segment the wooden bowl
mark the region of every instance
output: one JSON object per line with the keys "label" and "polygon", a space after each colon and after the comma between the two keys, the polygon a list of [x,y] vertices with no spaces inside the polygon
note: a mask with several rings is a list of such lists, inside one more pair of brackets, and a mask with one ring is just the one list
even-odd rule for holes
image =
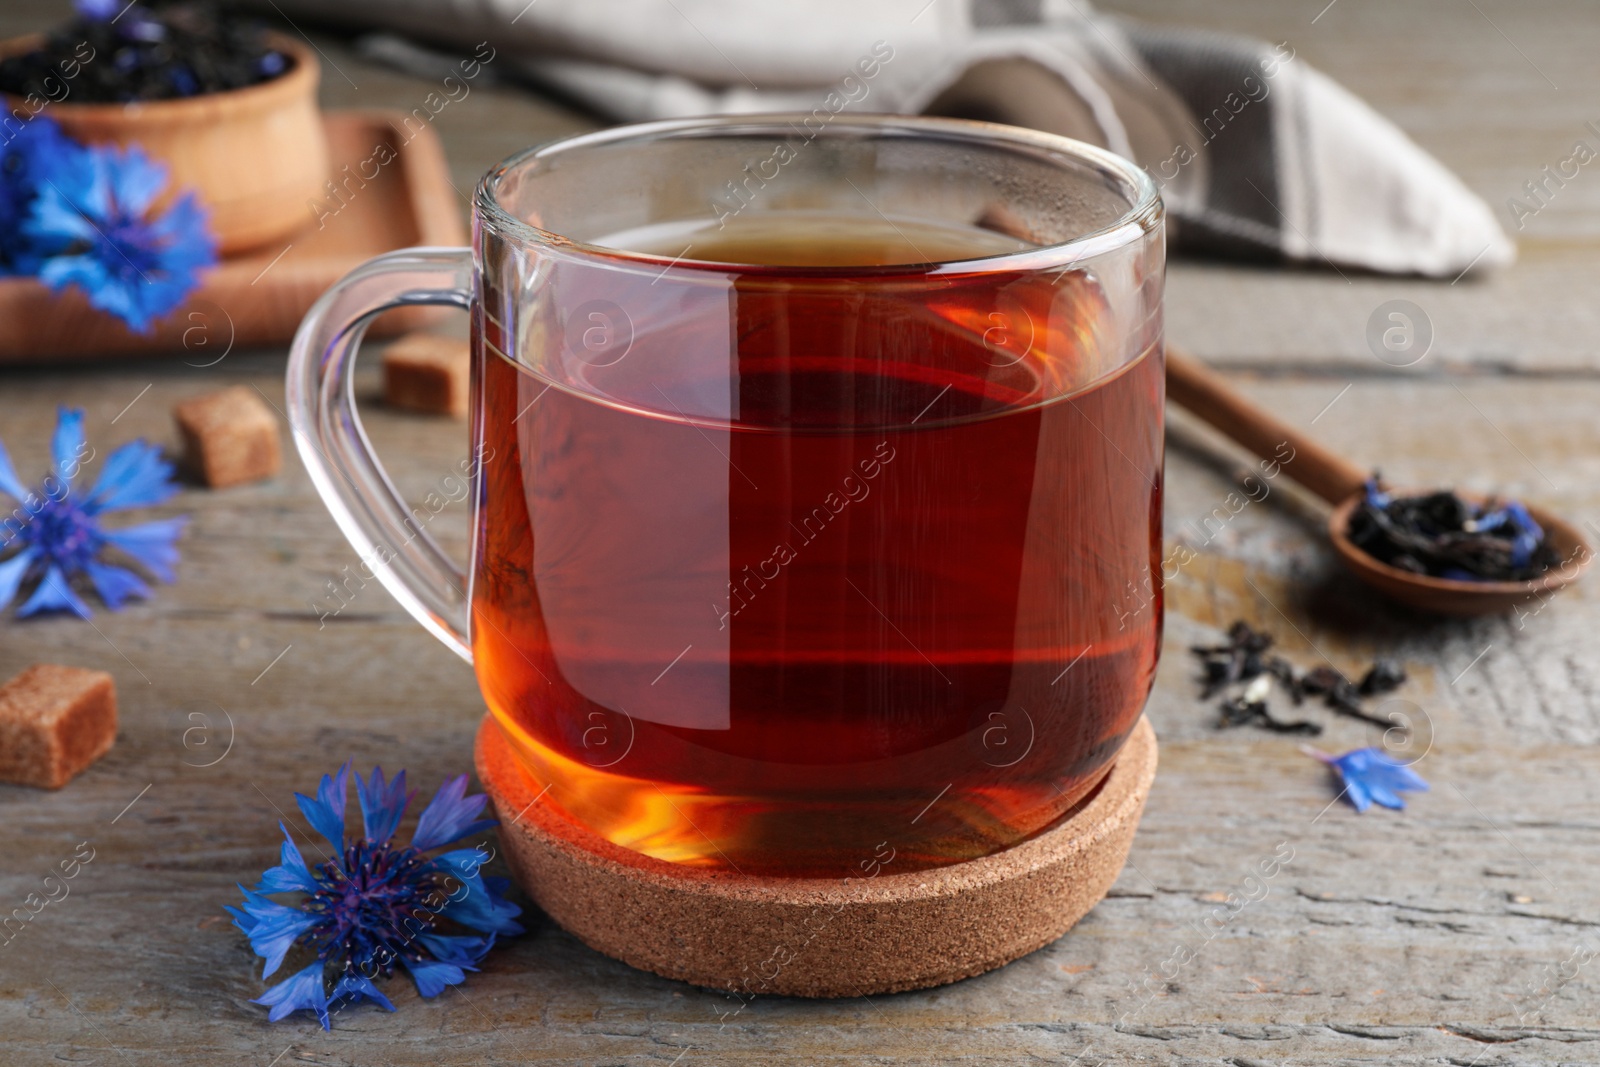
{"label": "wooden bowl", "polygon": [[[1592,561],[1593,552],[1576,527],[1548,511],[1526,504],[1529,514],[1542,526],[1561,563],[1538,579],[1529,581],[1467,581],[1432,577],[1404,571],[1381,562],[1358,548],[1348,537],[1347,530],[1351,514],[1361,502],[1363,494],[1357,493],[1338,505],[1328,519],[1328,535],[1344,564],[1368,585],[1393,600],[1427,613],[1461,616],[1487,615],[1521,607],[1528,612],[1536,611],[1548,596],[1577,579]],[[1388,490],[1395,495],[1420,495],[1427,490]],[[1457,494],[1474,503],[1482,504],[1485,498]]]}
{"label": "wooden bowl", "polygon": [[[194,190],[205,207],[222,256],[280,241],[314,220],[308,202],[319,198],[328,179],[327,147],[316,102],[320,66],[312,49],[284,36],[271,35],[271,45],[289,59],[289,68],[276,78],[245,88],[181,99],[115,104],[46,103],[39,113],[55,119],[67,135],[84,144],[136,145],[168,167],[170,199],[186,188]],[[34,34],[0,43],[0,55],[23,54],[40,46],[44,38]],[[8,106],[18,108],[22,100],[7,96]]]}

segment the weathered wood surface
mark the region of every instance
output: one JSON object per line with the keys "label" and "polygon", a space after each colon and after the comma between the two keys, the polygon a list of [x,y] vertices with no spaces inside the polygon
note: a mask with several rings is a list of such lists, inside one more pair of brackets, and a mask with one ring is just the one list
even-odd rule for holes
{"label": "weathered wood surface", "polygon": [[[40,659],[106,668],[117,676],[124,717],[116,749],[59,794],[0,787],[0,912],[17,907],[84,840],[94,860],[0,952],[0,1063],[347,1064],[1096,1063],[1100,1062],[1493,1064],[1600,1061],[1592,965],[1573,969],[1600,948],[1600,904],[1591,869],[1600,839],[1600,589],[1593,580],[1522,619],[1428,623],[1383,606],[1334,571],[1316,505],[1282,481],[1208,538],[1199,525],[1233,489],[1236,463],[1206,430],[1174,417],[1167,480],[1168,535],[1200,550],[1172,585],[1165,657],[1149,712],[1163,743],[1161,771],[1128,867],[1110,897],[1064,940],[991,975],[930,992],[823,1003],[760,998],[748,1006],[614,964],[545,923],[498,949],[464,988],[423,1003],[399,980],[389,987],[400,1012],[350,1011],[329,1035],[304,1018],[270,1026],[257,1006],[259,964],[218,909],[276,856],[276,822],[317,775],[342,758],[408,767],[425,787],[468,766],[480,704],[470,671],[412,623],[376,584],[324,623],[310,604],[354,560],[294,459],[281,478],[257,487],[185,494],[162,511],[194,516],[178,581],[149,603],[84,622],[0,620],[0,675]],[[1470,288],[1184,264],[1173,272],[1171,327],[1204,355],[1273,362],[1274,375],[1234,378],[1250,394],[1401,483],[1452,483],[1524,493],[1581,520],[1600,520],[1600,386],[1590,370],[1592,300],[1581,287],[1600,274],[1600,184],[1551,204],[1517,268]],[[1557,95],[1472,7],[1339,2],[1312,27],[1315,5],[1147,3],[1127,8],[1293,40],[1301,54],[1350,82],[1493,198],[1550,159],[1593,96],[1600,21],[1582,4],[1477,5],[1563,88]],[[1404,813],[1354,814],[1289,738],[1211,729],[1212,712],[1195,702],[1187,647],[1239,616],[1272,630],[1299,663],[1350,666],[1382,649],[1403,657],[1415,680],[1401,693],[1433,741],[1419,768],[1434,786]],[[37,476],[56,403],[83,405],[101,443],[142,435],[172,444],[171,404],[223,384],[250,383],[280,403],[282,352],[171,359],[0,375],[0,432],[20,467]],[[462,189],[497,156],[585,122],[508,90],[481,89],[438,122]],[[1462,363],[1494,354],[1473,374],[1432,359],[1405,376],[1375,363],[1361,339],[1366,312],[1394,292],[1462,314],[1439,338]],[[405,493],[419,499],[466,454],[462,424],[386,412],[370,406],[369,429]],[[377,70],[317,38],[352,81],[326,71],[329,102],[397,106],[427,93],[426,83]],[[1295,851],[1266,894],[1213,932],[1200,925],[1281,842]],[[0,11],[0,32],[38,27],[58,7],[29,1]],[[1355,724],[1337,724],[1322,744],[1335,750],[1374,740]],[[451,507],[430,528],[459,550],[465,515]],[[1181,944],[1195,956],[1180,968],[1166,964]]]}

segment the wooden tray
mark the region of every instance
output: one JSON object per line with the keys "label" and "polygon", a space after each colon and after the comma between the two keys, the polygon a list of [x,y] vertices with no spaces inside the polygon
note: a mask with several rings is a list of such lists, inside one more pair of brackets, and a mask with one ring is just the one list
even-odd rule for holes
{"label": "wooden tray", "polygon": [[[319,217],[308,204],[306,228],[284,243],[222,261],[180,307],[142,336],[131,332],[114,316],[91,308],[83,293],[73,288],[56,294],[35,279],[0,278],[0,363],[35,363],[166,352],[181,353],[192,364],[206,366],[233,348],[288,344],[305,312],[324,290],[361,262],[383,252],[415,245],[465,245],[467,241],[461,200],[451,185],[442,148],[432,127],[404,126],[407,112],[347,109],[324,114],[332,177],[347,184],[343,206],[326,196],[321,203],[338,212]],[[373,334],[392,334],[416,328],[437,313],[429,308],[415,308],[384,314],[374,326]],[[386,165],[378,165],[385,144],[394,155]],[[359,183],[376,168],[376,176]]]}

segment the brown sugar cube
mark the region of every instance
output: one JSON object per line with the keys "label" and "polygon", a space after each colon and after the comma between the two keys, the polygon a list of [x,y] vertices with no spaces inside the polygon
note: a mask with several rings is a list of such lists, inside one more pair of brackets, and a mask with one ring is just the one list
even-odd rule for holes
{"label": "brown sugar cube", "polygon": [[117,705],[113,676],[103,671],[36,663],[0,687],[0,780],[51,789],[59,788],[112,747],[117,729]]}
{"label": "brown sugar cube", "polygon": [[174,416],[184,443],[185,463],[211,488],[220,488],[265,479],[278,473],[281,468],[281,453],[277,420],[266,404],[249,387],[235,386],[181,402],[174,409]]}
{"label": "brown sugar cube", "polygon": [[470,346],[465,340],[426,333],[412,333],[395,342],[385,351],[383,360],[386,404],[395,408],[427,413],[463,417],[467,414],[470,373]]}

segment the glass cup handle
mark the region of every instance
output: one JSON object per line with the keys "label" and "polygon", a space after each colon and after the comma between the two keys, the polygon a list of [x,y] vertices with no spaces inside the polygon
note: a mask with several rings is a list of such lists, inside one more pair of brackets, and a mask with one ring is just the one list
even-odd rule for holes
{"label": "glass cup handle", "polygon": [[373,317],[384,310],[409,305],[448,305],[470,310],[475,292],[472,253],[468,248],[410,248],[379,256],[351,271],[328,290],[307,313],[293,340],[287,372],[286,389],[289,422],[298,451],[320,496],[364,565],[413,616],[461,657],[471,663],[467,578],[462,570],[417,523],[374,454],[354,402],[352,370],[360,341]]}

